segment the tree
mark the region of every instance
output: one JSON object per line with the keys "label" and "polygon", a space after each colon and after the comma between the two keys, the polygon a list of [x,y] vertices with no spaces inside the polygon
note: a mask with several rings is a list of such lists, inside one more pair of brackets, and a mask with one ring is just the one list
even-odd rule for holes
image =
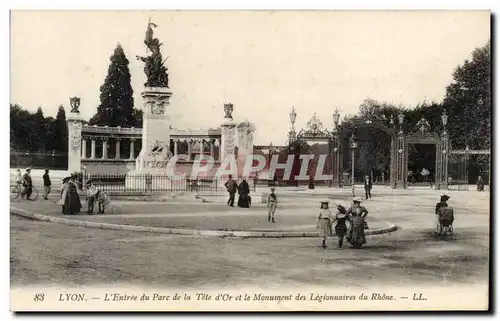
{"label": "tree", "polygon": [[43,111],[41,107],[38,107],[38,108],[34,116],[34,132],[36,136],[34,142],[35,151],[36,150],[44,150],[46,149],[47,139],[47,135],[46,120],[44,116]]}
{"label": "tree", "polygon": [[489,40],[486,45],[480,48],[475,49],[472,53],[472,60],[467,60],[460,66],[458,66],[453,74],[453,82],[447,87],[444,101],[444,105],[449,114],[448,129],[453,140],[454,147],[464,148],[467,143],[471,149],[486,149],[490,148],[491,125],[491,60],[490,48],[491,44]]}
{"label": "tree", "polygon": [[33,143],[36,137],[34,130],[34,126],[33,115],[19,105],[17,104],[10,104],[10,115],[11,139],[11,150],[25,151],[30,152],[34,150],[34,145]]}
{"label": "tree", "polygon": [[61,105],[58,110],[58,112],[55,120],[52,124],[51,129],[51,136],[52,134],[54,144],[51,146],[53,150],[64,152],[68,151],[68,132],[64,107]]}
{"label": "tree", "polygon": [[103,84],[100,88],[100,104],[97,108],[97,113],[89,120],[89,124],[129,127],[136,125],[135,113],[134,109],[133,90],[131,84],[131,77],[129,69],[129,62],[120,44],[118,44],[110,58],[110,64],[108,69],[108,73]]}

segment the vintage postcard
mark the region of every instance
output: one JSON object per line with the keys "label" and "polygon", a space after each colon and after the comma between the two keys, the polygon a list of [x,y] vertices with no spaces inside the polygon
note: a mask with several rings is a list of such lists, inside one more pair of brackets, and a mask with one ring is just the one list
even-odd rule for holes
{"label": "vintage postcard", "polygon": [[491,85],[491,11],[15,11],[11,13],[10,179],[10,268],[11,311],[442,311],[447,310],[484,311],[491,309],[489,286],[490,279]]}

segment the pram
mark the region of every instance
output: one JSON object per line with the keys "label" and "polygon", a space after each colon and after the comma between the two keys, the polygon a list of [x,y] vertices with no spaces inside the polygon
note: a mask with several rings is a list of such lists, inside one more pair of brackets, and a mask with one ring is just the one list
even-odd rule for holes
{"label": "pram", "polygon": [[451,207],[444,207],[439,210],[439,230],[438,235],[443,236],[450,235],[448,236],[453,237],[454,233],[453,231],[454,213],[454,209]]}

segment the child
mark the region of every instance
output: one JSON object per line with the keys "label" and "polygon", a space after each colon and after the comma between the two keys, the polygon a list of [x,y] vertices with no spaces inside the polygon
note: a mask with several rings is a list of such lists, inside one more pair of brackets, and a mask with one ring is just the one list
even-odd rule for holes
{"label": "child", "polygon": [[271,193],[269,194],[267,203],[268,211],[268,221],[272,221],[272,223],[276,223],[275,220],[275,213],[277,205],[277,197],[275,193],[275,189],[273,186],[271,189]]}
{"label": "child", "polygon": [[93,184],[91,180],[88,180],[85,185],[87,190],[86,193],[88,209],[87,213],[91,215],[93,214],[94,203],[96,202],[96,197],[98,193],[97,187]]}
{"label": "child", "polygon": [[322,246],[325,250],[327,246],[326,241],[327,237],[331,237],[333,233],[332,232],[332,224],[334,220],[332,213],[329,208],[329,201],[322,201],[321,204],[321,208],[317,223],[317,229],[319,229],[319,235],[322,240]]}

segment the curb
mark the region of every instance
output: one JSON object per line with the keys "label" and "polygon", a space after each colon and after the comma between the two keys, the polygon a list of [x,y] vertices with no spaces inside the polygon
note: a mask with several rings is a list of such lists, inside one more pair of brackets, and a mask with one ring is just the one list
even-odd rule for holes
{"label": "curb", "polygon": [[[9,213],[26,218],[72,226],[92,228],[107,230],[115,230],[139,232],[146,232],[164,234],[187,235],[209,237],[230,237],[253,238],[279,238],[302,237],[318,237],[318,232],[314,232],[310,231],[306,232],[288,231],[284,232],[278,231],[233,231],[211,230],[200,230],[152,227],[131,225],[126,225],[106,223],[102,223],[68,219],[39,214],[11,207]],[[393,224],[388,222],[389,227],[375,230],[369,230],[364,234],[369,235],[377,235],[384,234],[396,231],[399,228]]]}

